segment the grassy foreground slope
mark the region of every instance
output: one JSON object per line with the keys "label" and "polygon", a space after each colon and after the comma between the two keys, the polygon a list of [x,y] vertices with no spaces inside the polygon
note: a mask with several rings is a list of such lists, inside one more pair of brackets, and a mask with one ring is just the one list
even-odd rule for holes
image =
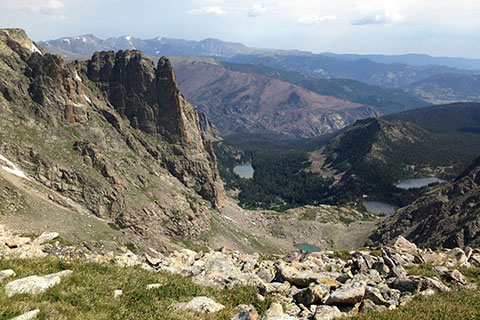
{"label": "grassy foreground slope", "polygon": [[[241,287],[225,290],[203,287],[194,283],[189,279],[176,275],[164,273],[154,273],[138,268],[123,268],[112,265],[99,264],[76,260],[69,262],[63,260],[48,258],[49,259],[9,260],[0,260],[0,270],[13,269],[17,274],[16,278],[21,278],[35,274],[43,275],[68,269],[73,271],[72,275],[63,279],[61,283],[38,295],[16,295],[10,298],[5,293],[2,286],[0,290],[0,320],[9,319],[37,308],[41,310],[37,319],[65,319],[72,320],[76,319],[89,320],[112,319],[163,319],[167,320],[196,319],[228,319],[235,313],[233,309],[240,304],[253,304],[259,312],[263,313],[272,301],[268,298],[263,302],[258,301],[254,287]],[[226,307],[222,311],[209,315],[188,313],[174,309],[172,304],[189,300],[196,296],[210,296]],[[159,288],[147,290],[147,284],[158,283],[163,284]],[[120,298],[114,299],[113,292],[118,289],[123,290],[123,294]]]}
{"label": "grassy foreground slope", "polygon": [[[273,297],[269,296],[262,302],[257,299],[255,289],[251,287],[240,287],[221,290],[199,286],[186,277],[164,273],[153,273],[137,267],[131,268],[122,268],[117,266],[87,262],[80,260],[67,261],[55,258],[31,259],[0,260],[0,270],[11,268],[17,272],[16,279],[35,274],[48,274],[68,269],[73,271],[73,274],[63,279],[61,283],[38,295],[18,295],[8,298],[3,289],[4,282],[0,291],[0,320],[9,319],[37,308],[41,311],[36,319],[80,319],[85,320],[96,319],[183,319],[229,319],[236,313],[235,306],[242,304],[253,304],[262,315],[273,301]],[[412,302],[395,310],[380,312],[371,312],[355,316],[347,319],[364,320],[382,319],[389,320],[403,320],[416,319],[420,320],[435,319],[455,320],[480,319],[480,291],[462,291],[452,290],[452,291],[416,299]],[[210,296],[226,307],[222,311],[211,314],[191,313],[177,310],[171,306],[177,302],[187,301],[194,297],[203,295]],[[146,286],[152,283],[160,283],[161,287],[147,291]],[[122,289],[124,294],[118,298],[113,298],[113,290]],[[474,276],[480,282],[478,271]]]}
{"label": "grassy foreground slope", "polygon": [[348,318],[352,320],[407,320],[411,319],[420,320],[435,320],[439,319],[446,320],[455,320],[480,319],[480,293],[475,291],[451,291],[440,294],[427,297],[423,297],[415,300],[413,302],[395,310],[391,310],[383,312],[372,312]]}

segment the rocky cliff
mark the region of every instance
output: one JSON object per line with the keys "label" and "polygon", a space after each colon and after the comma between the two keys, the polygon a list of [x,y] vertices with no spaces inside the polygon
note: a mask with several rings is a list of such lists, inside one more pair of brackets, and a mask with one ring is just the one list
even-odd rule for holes
{"label": "rocky cliff", "polygon": [[[116,224],[142,235],[150,235],[152,239],[159,235],[171,235],[181,238],[195,237],[209,230],[210,208],[221,208],[223,204],[223,186],[218,174],[215,155],[200,126],[198,113],[179,91],[173,70],[168,60],[162,57],[156,66],[139,51],[101,52],[94,55],[90,61],[69,63],[60,57],[43,52],[21,29],[1,29],[0,37],[0,154],[18,165],[30,180],[28,188],[37,188],[37,182],[55,193],[51,198],[66,199],[78,210],[85,210],[99,217],[113,220]],[[18,181],[1,169],[0,178],[15,186]]]}
{"label": "rocky cliff", "polygon": [[447,184],[439,186],[429,192],[424,196],[418,199],[413,203],[401,209],[395,214],[382,222],[370,237],[370,241],[378,243],[389,243],[396,237],[401,235],[420,246],[437,248],[442,247],[452,248],[456,247],[475,246],[480,243],[480,157],[474,163],[453,181]]}

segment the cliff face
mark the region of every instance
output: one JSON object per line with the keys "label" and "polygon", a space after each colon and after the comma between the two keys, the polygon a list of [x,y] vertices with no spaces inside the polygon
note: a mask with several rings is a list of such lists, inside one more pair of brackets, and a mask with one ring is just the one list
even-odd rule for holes
{"label": "cliff face", "polygon": [[116,54],[111,51],[95,53],[92,58],[87,64],[87,76],[100,90],[106,93],[108,101],[121,116],[129,120],[131,126],[174,146],[175,160],[170,157],[161,157],[164,153],[152,155],[161,158],[171,173],[189,187],[193,188],[206,199],[211,201],[217,207],[223,207],[223,186],[218,175],[215,156],[211,144],[207,140],[200,127],[199,117],[197,112],[179,91],[172,66],[167,58],[160,58],[157,67],[139,51],[120,51]]}
{"label": "cliff face", "polygon": [[388,243],[400,235],[423,247],[445,247],[449,248],[471,246],[479,246],[480,240],[480,157],[473,164],[453,181],[437,187],[411,204],[401,209],[395,214],[381,223],[378,228],[370,237],[370,241],[377,243]]}
{"label": "cliff face", "polygon": [[[57,194],[55,203],[63,205],[67,202],[80,211],[85,210],[103,218],[110,219],[121,226],[143,235],[157,236],[163,234],[184,238],[196,237],[209,230],[209,207],[222,208],[224,195],[223,185],[219,177],[215,155],[200,126],[198,113],[179,91],[171,65],[166,58],[161,58],[156,68],[140,51],[101,52],[94,55],[91,60],[83,63],[69,63],[58,56],[47,54],[28,38],[22,29],[1,29],[0,37],[0,153],[15,163],[32,178]],[[10,179],[2,170],[0,179]]]}

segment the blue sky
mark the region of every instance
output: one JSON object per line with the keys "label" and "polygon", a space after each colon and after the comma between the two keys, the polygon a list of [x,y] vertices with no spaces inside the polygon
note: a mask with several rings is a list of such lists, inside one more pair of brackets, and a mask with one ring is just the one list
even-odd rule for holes
{"label": "blue sky", "polygon": [[35,40],[46,40],[92,33],[101,38],[130,35],[142,38],[167,37],[199,40],[209,37],[238,42],[255,47],[287,49],[297,49],[315,52],[400,54],[405,53],[425,53],[437,56],[455,56],[480,58],[480,0],[404,0],[400,1],[382,0],[327,0],[183,0],[0,0],[0,27],[22,27]]}

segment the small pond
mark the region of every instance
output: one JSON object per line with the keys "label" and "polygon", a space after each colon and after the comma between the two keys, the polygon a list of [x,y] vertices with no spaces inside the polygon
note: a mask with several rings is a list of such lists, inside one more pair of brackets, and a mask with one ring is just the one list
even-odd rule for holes
{"label": "small pond", "polygon": [[397,210],[391,205],[386,203],[369,201],[364,201],[363,204],[367,211],[372,214],[379,215],[388,215],[393,213]]}
{"label": "small pond", "polygon": [[253,178],[254,170],[254,169],[251,164],[252,163],[246,163],[248,164],[243,164],[235,166],[233,170],[233,172],[242,178],[248,178],[246,179]]}
{"label": "small pond", "polygon": [[294,246],[299,249],[308,252],[317,252],[322,251],[321,249],[315,246],[308,244],[303,243],[299,244],[295,244]]}
{"label": "small pond", "polygon": [[428,185],[434,183],[442,183],[446,181],[435,177],[431,177],[429,178],[420,178],[404,180],[400,181],[396,186],[397,188],[404,189],[420,188]]}

